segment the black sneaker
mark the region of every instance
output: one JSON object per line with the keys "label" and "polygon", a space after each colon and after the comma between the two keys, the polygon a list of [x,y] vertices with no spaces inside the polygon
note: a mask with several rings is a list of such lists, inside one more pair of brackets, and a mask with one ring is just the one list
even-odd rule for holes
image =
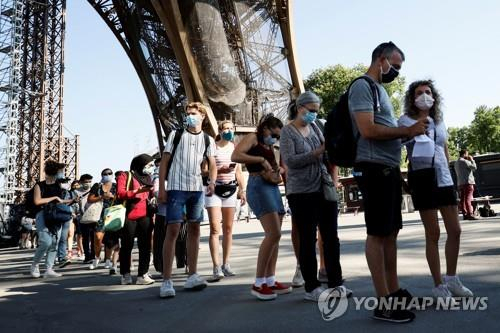
{"label": "black sneaker", "polygon": [[63,268],[70,264],[71,264],[71,260],[65,258],[61,260],[60,259],[58,266],[59,268]]}
{"label": "black sneaker", "polygon": [[[413,296],[408,290],[400,288],[398,291],[392,293],[387,297],[391,297],[399,300],[402,299],[404,303],[404,309],[399,309],[401,310],[405,310],[415,309],[422,306],[423,302],[423,298],[417,298],[417,302],[412,302]],[[411,308],[408,308],[411,303]]]}
{"label": "black sneaker", "polygon": [[395,323],[409,323],[415,319],[415,314],[410,311],[406,310],[394,310],[378,309],[378,308],[374,310],[373,319],[390,322]]}

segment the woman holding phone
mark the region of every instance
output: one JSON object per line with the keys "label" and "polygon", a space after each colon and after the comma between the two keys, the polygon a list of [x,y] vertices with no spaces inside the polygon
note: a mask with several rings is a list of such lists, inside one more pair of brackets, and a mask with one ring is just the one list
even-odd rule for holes
{"label": "woman holding phone", "polygon": [[121,285],[129,285],[133,283],[130,272],[131,260],[131,254],[134,244],[134,238],[137,237],[139,252],[139,263],[137,281],[136,283],[145,285],[155,283],[148,273],[150,260],[151,244],[151,237],[153,229],[153,224],[148,214],[148,201],[152,194],[153,185],[152,178],[155,169],[154,160],[150,155],[142,154],[133,158],[130,168],[130,172],[122,172],[117,178],[117,195],[118,199],[127,201],[126,221],[121,232],[121,246],[119,255],[120,263]]}
{"label": "woman holding phone", "polygon": [[[208,212],[210,224],[210,233],[209,244],[213,265],[213,276],[209,281],[213,282],[217,281],[226,276],[234,276],[235,274],[231,269],[229,262],[229,258],[232,244],[232,229],[236,205],[239,197],[242,206],[246,203],[245,186],[245,182],[242,174],[241,165],[231,161],[231,156],[235,147],[233,143],[234,135],[234,125],[230,120],[224,120],[219,125],[219,134],[216,139],[216,150],[215,157],[217,169],[217,177],[215,185],[215,193],[211,196],[205,196],[205,206]],[[220,265],[219,250],[219,239],[221,224],[223,236],[222,243],[223,256],[222,265]]]}

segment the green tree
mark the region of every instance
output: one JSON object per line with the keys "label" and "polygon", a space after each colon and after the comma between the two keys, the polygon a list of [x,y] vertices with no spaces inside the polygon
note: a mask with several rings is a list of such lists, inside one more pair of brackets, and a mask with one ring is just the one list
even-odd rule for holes
{"label": "green tree", "polygon": [[[367,71],[367,67],[361,63],[352,67],[347,67],[340,65],[330,66],[313,71],[309,77],[304,82],[305,88],[314,92],[322,98],[322,105],[320,113],[320,117],[325,117],[331,108],[336,104],[340,97],[347,89],[351,81],[363,74]],[[390,84],[384,85],[391,99],[397,118],[401,114],[402,104],[402,97],[404,93],[405,78],[400,76]]]}
{"label": "green tree", "polygon": [[470,135],[469,140],[470,145],[469,150],[479,153],[496,152],[500,152],[500,107],[498,106],[492,108],[482,105],[475,110],[474,117],[469,129]]}
{"label": "green tree", "polygon": [[470,146],[470,134],[469,127],[465,126],[460,128],[456,127],[452,127],[448,128],[448,145],[450,160],[454,160],[458,159],[460,149]]}

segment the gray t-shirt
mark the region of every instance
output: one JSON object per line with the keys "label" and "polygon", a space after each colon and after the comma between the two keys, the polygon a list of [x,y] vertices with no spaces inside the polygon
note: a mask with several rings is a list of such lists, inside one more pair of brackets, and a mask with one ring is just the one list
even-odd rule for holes
{"label": "gray t-shirt", "polygon": [[322,187],[321,174],[321,160],[314,155],[313,151],[319,147],[324,140],[319,131],[320,138],[310,124],[309,126],[310,132],[307,137],[303,137],[294,126],[290,124],[283,127],[281,132],[280,145],[280,153],[284,163],[287,167],[287,173],[286,194],[303,193],[309,193],[320,192]]}
{"label": "gray t-shirt", "polygon": [[[397,120],[394,115],[394,110],[389,97],[384,87],[375,81],[378,91],[380,108],[375,113],[373,107],[374,103],[372,91],[368,82],[363,79],[359,79],[350,87],[348,103],[351,115],[356,112],[374,112],[374,120],[377,124],[389,127],[398,127]],[[390,166],[399,166],[401,158],[401,139],[385,140],[368,140],[360,136],[357,147],[357,151],[356,162],[368,162],[377,163]],[[353,126],[354,134],[358,136],[358,129],[353,116]]]}

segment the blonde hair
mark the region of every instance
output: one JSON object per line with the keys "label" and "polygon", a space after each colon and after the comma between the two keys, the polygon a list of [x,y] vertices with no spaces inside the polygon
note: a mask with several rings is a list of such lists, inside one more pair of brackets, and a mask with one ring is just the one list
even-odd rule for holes
{"label": "blonde hair", "polygon": [[191,102],[186,105],[185,110],[186,111],[189,109],[195,109],[197,110],[206,117],[208,112],[207,109],[207,108],[203,103],[197,102]]}
{"label": "blonde hair", "polygon": [[234,126],[234,123],[232,121],[228,120],[224,120],[220,122],[219,123],[218,127],[219,131],[222,131],[225,124],[230,124]]}

